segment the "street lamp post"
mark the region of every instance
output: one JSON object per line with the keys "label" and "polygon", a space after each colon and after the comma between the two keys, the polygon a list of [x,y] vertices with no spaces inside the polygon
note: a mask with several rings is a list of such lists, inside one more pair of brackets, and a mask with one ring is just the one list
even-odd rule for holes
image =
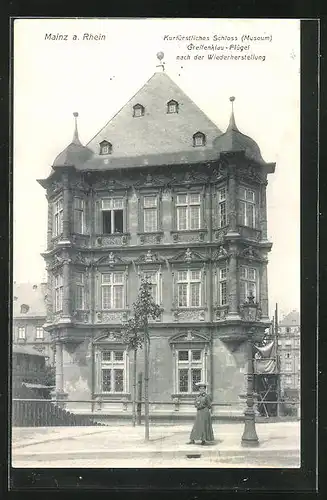
{"label": "street lamp post", "polygon": [[[242,446],[247,447],[254,447],[259,446],[259,440],[256,432],[255,421],[254,398],[254,375],[253,352],[253,337],[255,333],[255,329],[252,325],[247,332],[248,337],[247,342],[248,363],[247,380],[246,408],[244,414],[245,421],[244,426],[244,430],[241,442]],[[254,322],[257,320],[258,310],[258,305],[255,301],[254,297],[252,294],[248,297],[248,301],[243,304],[243,314],[244,320],[248,323]]]}

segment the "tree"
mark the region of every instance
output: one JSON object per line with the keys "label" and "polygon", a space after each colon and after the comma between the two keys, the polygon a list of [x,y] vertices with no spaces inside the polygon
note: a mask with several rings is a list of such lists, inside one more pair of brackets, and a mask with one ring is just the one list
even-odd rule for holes
{"label": "tree", "polygon": [[129,349],[134,350],[133,397],[133,425],[135,425],[136,416],[135,411],[136,387],[136,362],[138,349],[144,347],[144,409],[145,431],[145,440],[149,441],[149,399],[148,394],[149,372],[149,350],[150,346],[149,325],[149,319],[157,319],[162,314],[162,308],[156,304],[152,296],[151,290],[152,286],[147,278],[142,278],[137,298],[133,305],[133,315],[124,326],[122,330],[122,340],[126,342]]}

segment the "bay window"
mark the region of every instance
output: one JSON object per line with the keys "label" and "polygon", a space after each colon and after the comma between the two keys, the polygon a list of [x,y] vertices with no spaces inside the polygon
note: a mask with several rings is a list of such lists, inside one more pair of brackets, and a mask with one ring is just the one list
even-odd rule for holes
{"label": "bay window", "polygon": [[63,302],[63,278],[62,274],[59,274],[55,276],[55,284],[54,288],[55,298],[54,303],[56,313],[57,312],[62,310]]}
{"label": "bay window", "polygon": [[227,204],[226,189],[225,187],[218,190],[218,227],[225,227],[227,224]]}
{"label": "bay window", "polygon": [[74,197],[74,232],[79,234],[83,234],[84,232],[84,223],[85,225],[84,216],[85,208],[84,206],[85,204],[83,199],[79,197]]}
{"label": "bay window", "polygon": [[255,300],[257,300],[257,270],[254,268],[246,266],[240,266],[240,302],[243,303],[247,301],[249,296],[253,295]]}
{"label": "bay window", "polygon": [[103,310],[114,309],[123,309],[124,305],[124,285],[125,287],[124,272],[113,272],[111,273],[103,273],[101,276],[101,302]]}
{"label": "bay window", "polygon": [[239,212],[238,216],[239,224],[245,226],[255,228],[256,224],[256,211],[255,192],[249,188],[239,187],[239,202],[238,200],[239,207]]}
{"label": "bay window", "polygon": [[54,211],[53,232],[53,236],[57,236],[61,234],[63,231],[63,202],[62,198],[59,198],[54,204]]}

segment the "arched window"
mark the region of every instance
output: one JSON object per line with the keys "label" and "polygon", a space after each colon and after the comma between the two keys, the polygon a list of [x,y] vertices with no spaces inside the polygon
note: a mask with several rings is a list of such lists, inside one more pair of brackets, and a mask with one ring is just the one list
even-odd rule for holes
{"label": "arched window", "polygon": [[103,155],[111,154],[112,152],[112,144],[109,142],[105,140],[100,143],[100,154]]}
{"label": "arched window", "polygon": [[205,146],[206,142],[206,139],[205,134],[201,133],[203,132],[197,131],[193,136],[193,146],[196,147]]}
{"label": "arched window", "polygon": [[167,104],[167,113],[171,114],[174,113],[178,113],[178,102],[174,100],[170,100]]}
{"label": "arched window", "polygon": [[145,109],[141,104],[137,104],[133,106],[133,117],[139,117],[144,116]]}

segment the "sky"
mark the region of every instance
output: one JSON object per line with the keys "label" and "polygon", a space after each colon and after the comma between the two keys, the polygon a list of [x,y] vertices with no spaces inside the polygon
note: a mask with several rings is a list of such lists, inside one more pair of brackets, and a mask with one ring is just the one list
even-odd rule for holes
{"label": "sky", "polygon": [[[13,279],[17,282],[39,282],[45,278],[45,265],[40,253],[46,250],[47,203],[44,190],[35,180],[47,177],[54,158],[72,141],[74,122],[72,112],[79,111],[79,135],[83,144],[87,143],[122,106],[139,90],[158,68],[156,54],[160,51],[164,52],[165,71],[223,132],[227,128],[230,115],[229,96],[235,96],[234,111],[238,128],[257,142],[266,162],[276,162],[276,172],[268,177],[267,197],[268,211],[268,235],[273,244],[268,267],[270,317],[277,302],[281,314],[300,308],[300,21],[294,20],[161,19],[19,19],[14,21],[14,74],[13,211],[14,227],[13,250]],[[222,55],[248,55],[250,60],[208,60],[207,53]],[[177,40],[172,37],[181,36],[188,37],[193,36],[209,37],[209,41]],[[216,50],[190,49],[190,45],[216,45]],[[104,35],[102,40],[83,39],[83,34]],[[62,40],[53,40],[45,35],[64,35]],[[191,59],[176,59],[189,54]],[[268,39],[253,40],[254,36]]]}

